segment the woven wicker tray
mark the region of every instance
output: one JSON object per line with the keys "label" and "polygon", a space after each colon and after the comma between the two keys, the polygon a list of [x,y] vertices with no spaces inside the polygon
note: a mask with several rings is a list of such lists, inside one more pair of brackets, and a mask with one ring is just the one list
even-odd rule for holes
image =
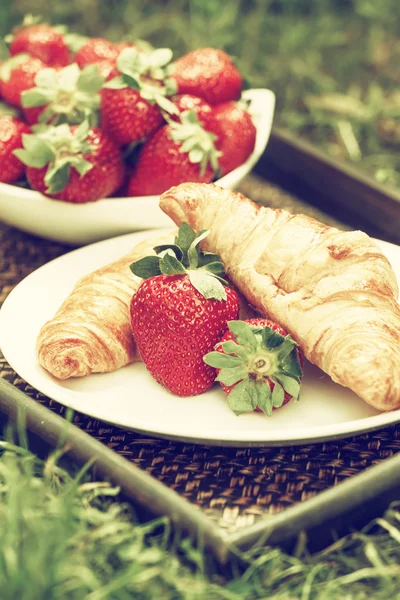
{"label": "woven wicker tray", "polygon": [[[390,427],[351,439],[298,447],[250,448],[215,448],[150,438],[107,424],[81,414],[75,414],[74,424],[92,437],[172,490],[195,506],[215,525],[225,538],[229,536],[240,546],[243,540],[253,540],[258,527],[267,519],[280,513],[285,515],[288,509],[301,506],[311,498],[317,499],[322,491],[336,488],[338,484],[364,472],[368,467],[381,464],[400,450],[400,427]],[[36,268],[70,250],[70,247],[37,238],[0,224],[0,305],[15,285]],[[294,212],[302,212],[331,224],[346,228],[346,226],[260,178],[251,176],[242,183],[241,191],[256,201],[275,207],[284,207]],[[62,415],[64,408],[35,390],[18,376],[0,354],[0,376],[53,412]],[[378,479],[374,479],[378,490]]]}

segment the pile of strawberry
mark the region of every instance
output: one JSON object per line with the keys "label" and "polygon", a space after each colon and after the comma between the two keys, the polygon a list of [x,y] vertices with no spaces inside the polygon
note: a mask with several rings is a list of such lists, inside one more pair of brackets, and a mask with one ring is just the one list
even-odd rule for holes
{"label": "pile of strawberry", "polygon": [[186,181],[209,182],[228,173],[244,162],[254,149],[256,130],[246,106],[240,99],[243,86],[243,78],[229,56],[221,50],[206,48],[193,51],[172,62],[172,50],[164,48],[155,49],[143,41],[114,43],[100,38],[87,38],[67,33],[65,28],[52,26],[29,19],[4,40],[7,53],[0,65],[0,183],[18,183],[26,178],[30,187],[54,199],[77,203],[89,202],[110,196],[137,196],[159,194],[172,186]]}
{"label": "pile of strawberry", "polygon": [[267,319],[257,318],[244,321],[239,320],[239,297],[225,278],[223,265],[218,255],[201,251],[200,242],[211,232],[203,231],[196,234],[187,223],[183,223],[173,244],[154,248],[156,255],[145,257],[131,265],[132,272],[143,280],[130,303],[130,320],[133,335],[142,359],[147,369],[157,382],[178,396],[200,395],[218,381],[227,395],[229,407],[237,414],[259,410],[270,416],[273,410],[282,407],[293,398],[298,398],[302,376],[303,357],[298,346],[282,327]]}

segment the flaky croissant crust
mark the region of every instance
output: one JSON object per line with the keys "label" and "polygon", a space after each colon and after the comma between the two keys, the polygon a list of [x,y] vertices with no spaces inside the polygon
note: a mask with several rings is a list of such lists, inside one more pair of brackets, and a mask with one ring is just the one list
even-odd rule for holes
{"label": "flaky croissant crust", "polygon": [[378,246],[364,233],[359,231],[343,232],[303,215],[293,215],[284,210],[258,206],[240,194],[222,189],[212,184],[194,184],[188,183],[172,188],[161,196],[160,206],[178,225],[185,221],[195,229],[211,229],[211,233],[203,242],[205,249],[220,254],[227,273],[235,285],[261,314],[277,321],[296,339],[308,359],[329,374],[333,380],[351,389],[371,405],[381,410],[400,408],[400,310],[396,300],[398,293],[397,281],[391,265]]}
{"label": "flaky croissant crust", "polygon": [[55,316],[42,327],[37,340],[37,355],[40,364],[55,377],[59,379],[82,376],[92,373],[101,373],[113,371],[133,361],[140,360],[130,326],[129,315],[129,306],[132,296],[137,290],[142,280],[132,274],[129,267],[132,262],[153,253],[153,247],[159,244],[172,243],[175,232],[169,231],[157,239],[151,238],[140,243],[130,252],[118,260],[99,269],[81,278],[57,312]]}

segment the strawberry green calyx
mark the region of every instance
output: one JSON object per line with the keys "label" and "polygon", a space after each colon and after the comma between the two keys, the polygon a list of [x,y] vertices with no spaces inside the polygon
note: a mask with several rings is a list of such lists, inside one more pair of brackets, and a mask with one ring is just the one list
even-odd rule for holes
{"label": "strawberry green calyx", "polygon": [[170,114],[179,114],[178,108],[166,97],[172,95],[177,92],[176,84],[166,74],[166,67],[172,59],[172,50],[165,48],[153,49],[146,51],[142,49],[134,48],[126,48],[122,50],[117,59],[117,67],[121,75],[112,79],[103,86],[106,88],[116,89],[131,88],[137,90],[143,98],[153,104],[157,104],[163,110]]}
{"label": "strawberry green calyx", "polygon": [[78,124],[85,120],[89,120],[91,125],[96,126],[98,119],[98,112],[100,105],[100,98],[97,92],[101,89],[105,79],[99,72],[97,65],[93,64],[87,66],[82,70],[74,63],[58,71],[52,68],[43,69],[36,76],[35,81],[36,87],[23,92],[21,98],[23,108],[46,106],[45,110],[39,115],[39,122],[47,123],[51,120],[53,125],[58,125],[62,123]]}
{"label": "strawberry green calyx", "polygon": [[253,327],[242,321],[229,321],[227,326],[235,339],[220,343],[222,352],[214,351],[205,355],[203,359],[206,364],[220,370],[216,380],[227,386],[234,386],[228,396],[228,405],[237,415],[254,410],[258,407],[269,417],[272,413],[272,409],[281,407],[284,401],[285,392],[297,400],[299,393],[302,370],[298,355],[297,344],[289,335],[284,336],[267,326],[263,327]]}
{"label": "strawberry green calyx", "polygon": [[64,42],[72,53],[76,53],[90,38],[81,34],[75,33],[70,32],[67,26],[63,24],[53,25],[53,29],[57,31],[58,33],[62,34]]}
{"label": "strawberry green calyx", "polygon": [[221,154],[216,148],[214,143],[217,138],[215,134],[205,130],[199,120],[195,111],[192,109],[180,113],[180,123],[167,118],[169,124],[171,128],[170,136],[174,141],[181,142],[180,152],[187,153],[190,162],[200,165],[200,174],[203,175],[209,163],[216,176],[219,172],[219,167],[218,158]]}
{"label": "strawberry green calyx", "polygon": [[5,103],[1,102],[0,103],[0,117],[6,117],[4,116],[11,117],[15,117],[20,118],[21,116],[20,110],[19,112],[17,108],[16,108]]}
{"label": "strawberry green calyx", "polygon": [[222,262],[216,254],[200,251],[200,243],[211,231],[204,230],[196,234],[187,223],[182,223],[173,244],[155,247],[156,256],[151,256],[138,260],[129,267],[135,276],[145,279],[160,275],[187,275],[195,289],[207,299],[226,300],[227,296],[224,286],[228,285],[224,278],[225,274]]}
{"label": "strawberry green calyx", "polygon": [[60,193],[66,186],[69,180],[71,167],[75,168],[81,176],[85,175],[93,166],[91,162],[85,160],[84,155],[91,154],[91,146],[86,140],[90,126],[86,121],[73,131],[66,123],[55,127],[37,126],[33,135],[22,135],[23,149],[15,150],[14,154],[26,165],[38,169],[48,166],[44,181],[48,187],[46,191],[51,194]]}
{"label": "strawberry green calyx", "polygon": [[7,82],[9,81],[12,72],[15,68],[24,63],[32,57],[26,53],[21,53],[7,59],[4,63],[1,64],[0,69],[0,80]]}
{"label": "strawberry green calyx", "polygon": [[160,81],[164,81],[165,77],[165,69],[172,59],[173,54],[171,49],[167,48],[152,49],[149,51],[143,51],[133,47],[123,49],[119,55],[117,62],[117,66],[122,75],[134,77],[143,76]]}

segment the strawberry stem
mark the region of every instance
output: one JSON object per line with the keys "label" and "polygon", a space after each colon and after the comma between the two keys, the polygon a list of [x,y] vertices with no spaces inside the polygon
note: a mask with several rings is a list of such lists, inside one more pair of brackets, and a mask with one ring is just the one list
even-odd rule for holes
{"label": "strawberry stem", "polygon": [[98,92],[101,88],[105,79],[99,72],[97,64],[87,65],[82,71],[77,64],[74,63],[58,71],[52,68],[43,69],[36,75],[35,82],[36,87],[30,89],[23,92],[21,98],[22,104],[24,108],[47,106],[39,118],[39,122],[44,123],[51,121],[53,125],[58,125],[63,123],[78,124],[88,119],[93,127],[97,124],[100,99]]}
{"label": "strawberry stem", "polygon": [[229,392],[228,399],[228,404],[237,415],[252,410],[257,406],[269,416],[272,412],[272,408],[282,406],[286,392],[294,398],[298,398],[300,387],[300,379],[303,374],[298,355],[297,345],[290,335],[283,336],[267,326],[263,328],[252,326],[243,321],[229,321],[228,326],[235,340],[230,340],[217,345],[220,351],[209,352],[203,358],[205,363],[220,370],[216,380],[229,387],[234,386]]}
{"label": "strawberry stem", "polygon": [[222,263],[217,255],[201,252],[200,243],[211,231],[204,230],[196,234],[187,223],[182,223],[173,244],[155,247],[156,256],[145,257],[130,265],[131,271],[137,276],[145,279],[159,275],[187,275],[194,288],[206,298],[221,300],[227,300],[225,288],[227,282],[223,279],[224,271]]}
{"label": "strawberry stem", "polygon": [[91,145],[86,141],[89,131],[89,126],[88,122],[84,122],[72,132],[69,125],[65,124],[55,127],[51,126],[47,127],[39,126],[35,129],[35,134],[22,136],[23,148],[13,152],[25,165],[35,168],[41,168],[48,165],[45,177],[45,182],[47,186],[47,192],[53,194],[61,192],[68,184],[71,166],[75,168],[81,176],[85,175],[94,165],[83,156],[91,153]]}
{"label": "strawberry stem", "polygon": [[200,174],[203,175],[209,163],[215,175],[219,172],[219,166],[218,159],[221,154],[216,148],[214,143],[217,137],[216,135],[205,130],[199,120],[195,111],[192,109],[183,112],[179,114],[180,121],[178,122],[166,118],[171,128],[170,138],[173,140],[181,143],[180,152],[187,153],[190,161],[195,164],[200,164]]}

